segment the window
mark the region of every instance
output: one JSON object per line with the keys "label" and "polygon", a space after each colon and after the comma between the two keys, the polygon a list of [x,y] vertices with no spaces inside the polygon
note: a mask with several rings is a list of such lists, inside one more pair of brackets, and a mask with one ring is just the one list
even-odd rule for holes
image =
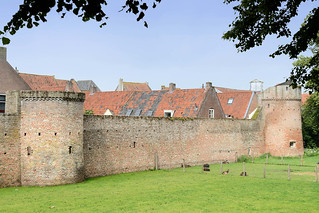
{"label": "window", "polygon": [[140,116],[142,110],[141,109],[137,109],[134,114],[134,116]]}
{"label": "window", "polygon": [[0,113],[5,113],[5,104],[6,96],[4,95],[0,95]]}
{"label": "window", "polygon": [[289,145],[291,149],[292,148],[296,147],[296,141],[290,141]]}
{"label": "window", "polygon": [[125,115],[126,116],[130,116],[133,110],[131,109],[127,110],[127,111]]}
{"label": "window", "polygon": [[229,98],[227,104],[231,105],[232,104],[234,99],[233,98]]}
{"label": "window", "polygon": [[214,109],[209,109],[209,118],[214,118]]}
{"label": "window", "polygon": [[31,147],[29,145],[27,148],[27,155],[31,155],[32,151]]}
{"label": "window", "polygon": [[164,110],[164,117],[173,117],[174,111],[172,110]]}
{"label": "window", "polygon": [[146,116],[152,116],[153,115],[153,111],[149,110],[148,112],[147,110]]}

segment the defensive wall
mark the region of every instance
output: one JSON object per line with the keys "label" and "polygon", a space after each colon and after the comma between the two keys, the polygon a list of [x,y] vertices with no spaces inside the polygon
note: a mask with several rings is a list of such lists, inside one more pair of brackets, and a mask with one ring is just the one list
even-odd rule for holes
{"label": "defensive wall", "polygon": [[261,126],[259,120],[207,119],[189,119],[146,117],[127,117],[99,116],[89,115],[84,117],[84,151],[85,171],[86,177],[104,176],[110,174],[146,170],[156,168],[156,162],[158,167],[166,169],[169,168],[180,167],[183,160],[190,165],[198,165],[204,163],[215,163],[226,160],[231,161],[235,161],[238,156],[251,154],[248,152],[254,152],[256,156],[264,153],[264,143]]}
{"label": "defensive wall", "polygon": [[248,154],[256,156],[269,152],[275,155],[294,156],[303,154],[303,144],[301,130],[299,91],[295,92],[292,88],[283,86],[276,86],[275,89],[266,90],[261,97],[261,113],[256,120],[184,118],[130,117],[99,116],[91,115],[83,116],[83,108],[84,94],[68,92],[12,91],[6,92],[6,113],[0,115],[0,187],[19,186],[35,186],[69,184],[83,181],[87,177],[93,177],[125,172],[138,171],[151,169],[157,166],[162,169],[179,167],[184,159],[186,164],[195,165],[205,163],[212,163],[226,160],[235,161],[237,157]]}

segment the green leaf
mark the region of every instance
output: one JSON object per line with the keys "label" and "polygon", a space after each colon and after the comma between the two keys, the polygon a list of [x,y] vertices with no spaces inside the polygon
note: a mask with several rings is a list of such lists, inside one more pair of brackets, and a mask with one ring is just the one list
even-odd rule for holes
{"label": "green leaf", "polygon": [[3,45],[6,45],[10,43],[10,39],[6,38],[7,37],[2,37],[2,41]]}

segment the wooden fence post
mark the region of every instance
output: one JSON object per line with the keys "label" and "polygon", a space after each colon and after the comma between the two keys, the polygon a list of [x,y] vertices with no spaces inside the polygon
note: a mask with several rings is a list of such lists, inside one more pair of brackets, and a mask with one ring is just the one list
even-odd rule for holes
{"label": "wooden fence post", "polygon": [[243,169],[244,175],[246,173],[245,166],[245,162],[243,162]]}
{"label": "wooden fence post", "polygon": [[156,151],[155,156],[155,169],[158,170],[158,156]]}
{"label": "wooden fence post", "polygon": [[185,159],[183,159],[183,171],[185,174]]}
{"label": "wooden fence post", "polygon": [[221,175],[223,172],[223,162],[221,160]]}
{"label": "wooden fence post", "polygon": [[266,162],[268,165],[268,154],[267,152],[266,158]]}
{"label": "wooden fence post", "polygon": [[318,165],[316,165],[315,172],[315,182],[318,182]]}
{"label": "wooden fence post", "polygon": [[281,165],[283,165],[283,155],[281,155]]}
{"label": "wooden fence post", "polygon": [[264,165],[264,178],[266,178],[266,177],[265,164]]}
{"label": "wooden fence post", "polygon": [[288,163],[288,180],[290,180],[290,165]]}

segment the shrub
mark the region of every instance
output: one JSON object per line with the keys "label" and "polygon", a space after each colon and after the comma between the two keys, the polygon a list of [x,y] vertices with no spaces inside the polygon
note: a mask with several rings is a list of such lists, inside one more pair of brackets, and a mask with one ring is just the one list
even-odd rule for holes
{"label": "shrub", "polygon": [[237,160],[237,162],[249,162],[250,161],[250,157],[246,155],[244,155],[240,156]]}
{"label": "shrub", "polygon": [[87,115],[94,115],[94,111],[92,110],[85,110],[84,114]]}
{"label": "shrub", "polygon": [[318,148],[316,149],[304,149],[304,155],[310,157],[319,155],[319,149]]}

